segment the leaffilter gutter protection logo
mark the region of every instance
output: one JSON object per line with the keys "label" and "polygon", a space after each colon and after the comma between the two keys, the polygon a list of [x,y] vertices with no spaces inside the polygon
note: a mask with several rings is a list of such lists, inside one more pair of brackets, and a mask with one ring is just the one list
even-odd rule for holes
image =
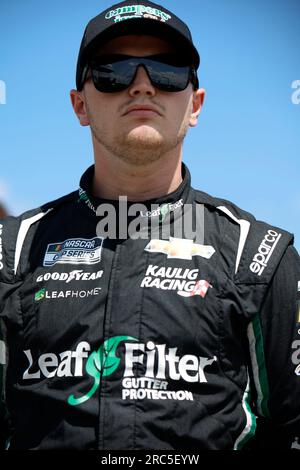
{"label": "leaffilter gutter protection logo", "polygon": [[[189,383],[204,383],[208,382],[205,369],[218,360],[216,356],[210,358],[188,354],[181,356],[177,354],[178,347],[170,348],[165,344],[156,344],[151,341],[145,343],[138,343],[138,339],[130,336],[114,336],[104,341],[97,351],[90,353],[91,347],[89,343],[85,341],[78,343],[75,351],[64,351],[57,355],[53,353],[45,353],[34,360],[31,350],[24,351],[29,364],[23,375],[23,380],[37,380],[55,378],[83,377],[83,359],[87,359],[85,363],[85,372],[93,378],[93,384],[85,388],[82,392],[68,395],[67,403],[72,406],[81,405],[92,397],[98,389],[102,378],[112,376],[119,368],[122,356],[124,361],[124,368],[122,380],[122,400],[141,400],[145,399],[164,400],[168,399],[181,400],[194,400],[192,392],[185,390],[168,390],[169,381],[183,381]],[[143,376],[136,377],[136,364],[144,366],[145,371]],[[125,344],[125,354],[120,357],[117,353],[117,349],[123,340]]]}

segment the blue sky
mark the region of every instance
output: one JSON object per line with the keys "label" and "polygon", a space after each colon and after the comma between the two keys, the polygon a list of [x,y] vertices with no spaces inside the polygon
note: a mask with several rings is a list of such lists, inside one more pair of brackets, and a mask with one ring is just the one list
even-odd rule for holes
{"label": "blue sky", "polygon": [[[184,160],[191,170],[193,186],[214,195],[231,200],[258,218],[282,227],[294,233],[298,250],[300,249],[300,190],[299,186],[300,102],[300,0],[194,0],[178,1],[166,0],[161,3],[188,22],[201,57],[199,74],[200,85],[206,89],[207,95],[198,126],[190,130],[184,146]],[[72,191],[77,187],[81,173],[94,161],[89,129],[80,127],[70,105],[69,90],[74,87],[75,66],[79,47],[84,28],[89,19],[111,5],[110,1],[94,1],[54,0],[43,2],[35,0],[1,0],[0,24],[0,104],[0,132],[0,199],[12,214],[17,214]],[[298,93],[291,85],[299,79]]]}

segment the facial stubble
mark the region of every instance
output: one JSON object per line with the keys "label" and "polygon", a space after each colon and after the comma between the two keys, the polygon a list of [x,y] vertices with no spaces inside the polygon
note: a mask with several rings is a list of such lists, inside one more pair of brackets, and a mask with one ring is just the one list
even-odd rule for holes
{"label": "facial stubble", "polygon": [[126,131],[116,131],[113,136],[111,130],[105,129],[97,124],[87,103],[87,111],[92,135],[96,142],[112,155],[129,164],[139,166],[146,166],[163,158],[182,143],[188,131],[189,124],[188,111],[186,114],[177,132],[172,135],[166,135],[159,131],[154,125],[148,124],[141,124]]}

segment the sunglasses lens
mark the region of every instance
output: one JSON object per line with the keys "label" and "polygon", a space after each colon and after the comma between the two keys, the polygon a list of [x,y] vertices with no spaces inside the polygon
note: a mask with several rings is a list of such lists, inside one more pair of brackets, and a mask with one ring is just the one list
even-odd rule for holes
{"label": "sunglasses lens", "polygon": [[111,93],[121,91],[127,88],[130,84],[133,78],[135,70],[128,66],[127,59],[122,61],[115,62],[104,64],[96,64],[98,63],[92,65],[92,76],[94,84],[97,90],[102,92]]}
{"label": "sunglasses lens", "polygon": [[147,72],[153,86],[167,92],[175,92],[184,90],[188,84],[190,76],[190,67],[173,65],[173,63],[167,63],[167,58],[164,56],[157,56],[157,59],[151,58],[120,56],[102,57],[90,63],[94,85],[98,91],[109,93],[117,92],[125,90],[131,83],[135,77],[138,66],[144,66]]}
{"label": "sunglasses lens", "polygon": [[153,85],[163,91],[172,92],[176,92],[184,90],[187,86],[189,81],[189,66],[184,66],[182,67],[169,64],[152,60],[146,60],[145,63],[149,76]]}

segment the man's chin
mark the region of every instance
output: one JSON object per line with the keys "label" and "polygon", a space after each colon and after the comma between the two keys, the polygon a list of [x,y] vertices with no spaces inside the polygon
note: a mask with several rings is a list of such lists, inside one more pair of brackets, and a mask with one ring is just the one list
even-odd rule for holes
{"label": "man's chin", "polygon": [[129,131],[126,137],[126,141],[131,144],[142,145],[148,147],[154,146],[155,147],[163,144],[163,137],[159,131],[151,126],[147,125],[141,125]]}
{"label": "man's chin", "polygon": [[161,139],[146,138],[141,136],[132,136],[126,140],[118,149],[116,147],[114,153],[122,160],[127,162],[127,163],[139,166],[146,166],[152,163],[161,159],[165,152],[165,146],[163,140]]}

